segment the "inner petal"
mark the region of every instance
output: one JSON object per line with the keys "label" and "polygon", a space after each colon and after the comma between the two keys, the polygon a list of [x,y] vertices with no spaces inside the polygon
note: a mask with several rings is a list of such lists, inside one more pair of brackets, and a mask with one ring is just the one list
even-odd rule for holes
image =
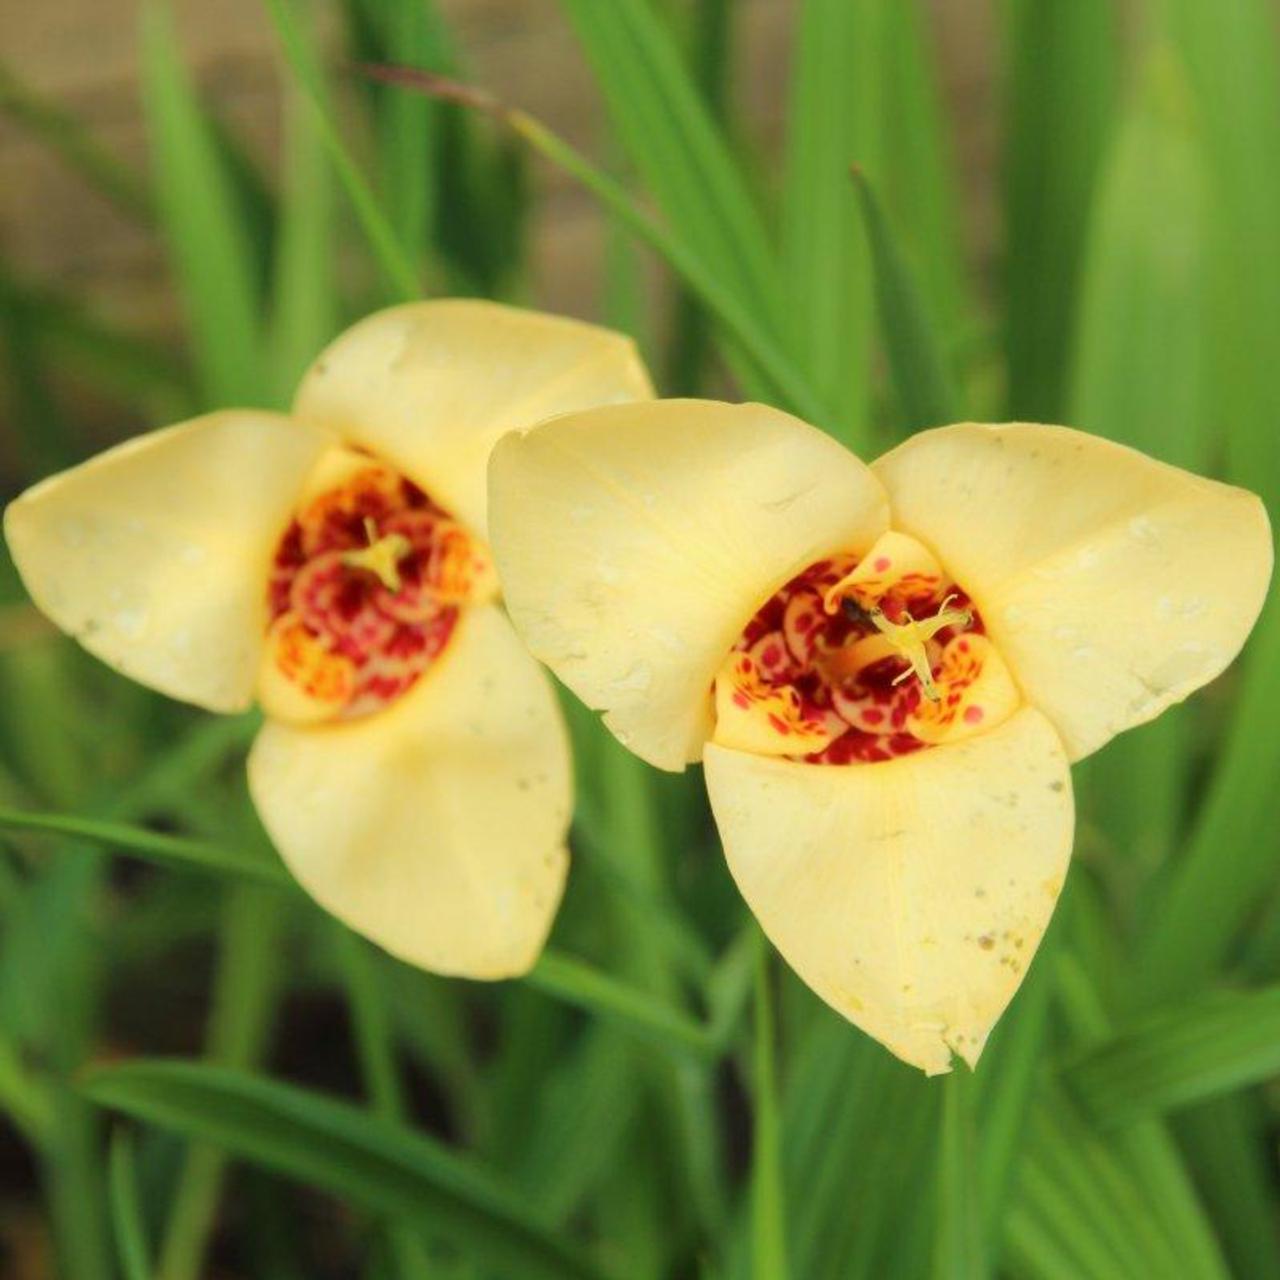
{"label": "inner petal", "polygon": [[716,678],[717,742],[740,750],[824,764],[874,763],[989,730],[1011,716],[1022,698],[1002,658],[986,636],[983,621],[967,595],[926,547],[907,535],[890,530],[862,556],[837,555],[808,566],[766,602],[748,624]]}
{"label": "inner petal", "polygon": [[493,599],[498,589],[488,549],[408,479],[371,456],[347,449],[333,451],[318,464],[290,523],[279,539],[268,588],[269,633],[258,685],[259,700],[268,715],[298,725],[370,715],[398,699],[427,672],[450,644],[462,608]]}

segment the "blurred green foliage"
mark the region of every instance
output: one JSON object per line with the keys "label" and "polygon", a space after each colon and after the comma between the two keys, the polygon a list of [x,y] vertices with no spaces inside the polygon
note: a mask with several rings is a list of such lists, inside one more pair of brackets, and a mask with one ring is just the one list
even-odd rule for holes
{"label": "blurred green foliage", "polygon": [[[483,987],[407,971],[319,914],[283,877],[247,802],[241,762],[253,719],[211,721],[117,679],[40,624],[0,562],[0,1096],[5,1118],[0,1243],[10,1275],[179,1280],[202,1276],[862,1278],[1211,1279],[1280,1275],[1280,842],[1272,813],[1280,772],[1280,612],[1270,607],[1242,662],[1203,698],[1119,740],[1081,769],[1077,858],[1056,922],[977,1072],[929,1082],[822,1007],[762,946],[724,871],[696,778],[654,777],[569,704],[580,769],[574,876],[548,954],[526,981]],[[277,172],[264,177],[200,99],[163,0],[150,0],[139,33],[152,159],[146,176],[124,169],[73,116],[0,70],[0,108],[164,244],[188,328],[182,357],[104,324],[53,285],[0,260],[0,361],[16,488],[91,451],[59,391],[68,372],[140,422],[161,423],[219,403],[283,404],[313,352],[355,315],[415,291],[524,298],[532,150],[597,196],[611,224],[601,317],[640,336],[669,393],[736,387],[810,416],[868,457],[909,431],[955,416],[1064,420],[1280,499],[1280,45],[1268,0],[1008,0],[996,7],[1003,156],[1001,272],[987,289],[960,245],[960,188],[926,9],[900,0],[804,0],[797,7],[784,156],[752,155],[735,115],[739,8],[726,0],[560,0],[607,107],[599,165],[519,112],[498,119],[355,74],[352,65],[397,63],[466,80],[464,57],[433,0],[336,0],[344,47],[319,49],[314,34],[330,3],[267,0],[281,43],[285,130]],[[641,245],[665,262],[674,287],[656,309],[638,283]]]}

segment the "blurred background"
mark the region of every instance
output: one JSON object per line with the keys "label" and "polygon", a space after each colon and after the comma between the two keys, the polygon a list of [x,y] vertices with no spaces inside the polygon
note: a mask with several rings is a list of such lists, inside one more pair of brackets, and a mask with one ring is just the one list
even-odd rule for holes
{"label": "blurred background", "polygon": [[[1280,674],[1280,621],[1270,607],[1240,664],[1195,700],[1075,769],[1081,804],[1075,864],[1056,923],[976,1074],[928,1082],[830,1013],[759,947],[722,862],[697,779],[651,776],[567,699],[582,771],[572,884],[546,959],[528,980],[488,987],[438,980],[387,961],[304,903],[192,860],[191,839],[274,865],[243,788],[253,718],[214,721],[140,690],[87,658],[39,619],[0,553],[0,1268],[9,1277],[756,1277],[1280,1277]],[[485,295],[605,322],[637,336],[663,393],[762,397],[810,418],[870,458],[915,429],[962,417],[1066,421],[1261,492],[1274,516],[1280,479],[1280,3],[1256,0],[229,0],[9,2],[0,7],[0,500],[117,440],[223,403],[286,405],[300,370],[355,317],[412,293]],[[424,67],[484,88],[528,115],[504,120],[370,81],[362,63]]]}

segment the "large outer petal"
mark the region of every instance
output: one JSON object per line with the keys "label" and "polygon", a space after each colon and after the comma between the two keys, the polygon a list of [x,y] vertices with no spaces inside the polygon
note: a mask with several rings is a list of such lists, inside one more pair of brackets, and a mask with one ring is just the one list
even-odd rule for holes
{"label": "large outer petal", "polygon": [[441,973],[491,979],[523,973],[541,950],[562,892],[568,861],[565,844],[572,803],[568,745],[549,681],[521,646],[503,615],[492,605],[466,611],[439,666],[387,711],[334,727],[298,728],[268,721],[251,751],[248,776],[256,807],[285,862],[305,889],[340,920],[409,963]]}
{"label": "large outer petal", "polygon": [[1271,569],[1272,546],[1265,508],[1254,495],[1165,465],[1133,450],[1067,428],[1022,424],[995,426],[964,424],[921,433],[876,462],[873,468],[889,490],[894,526],[925,540],[978,604],[990,633],[1029,700],[1042,708],[1058,728],[1073,761],[1086,756],[1122,730],[1146,722],[1220,673],[1241,648],[1262,606]]}
{"label": "large outer petal", "polygon": [[1049,722],[1034,708],[1025,708],[989,734],[881,763],[843,766],[807,765],[708,745],[705,764],[712,805],[733,877],[769,937],[803,980],[835,1009],[905,1060],[931,1074],[947,1070],[953,1050],[972,1065],[1016,989],[1049,921],[1064,879],[1072,841],[1073,811],[1069,770],[1061,743]]}
{"label": "large outer petal", "polygon": [[828,553],[866,548],[885,528],[886,504],[882,489],[865,465],[831,439],[795,418],[764,406],[664,400],[570,415],[502,440],[494,452],[490,472],[492,545],[513,621],[532,651],[590,706],[605,711],[605,721],[626,746],[657,767],[678,770],[698,758],[712,725],[712,683],[716,672],[753,612],[795,573]]}
{"label": "large outer petal", "polygon": [[568,319],[475,300],[440,300],[401,305],[367,317],[340,336],[314,361],[295,397],[294,412],[387,459],[427,490],[436,501],[484,536],[486,528],[486,466],[493,444],[510,429],[527,427],[549,416],[603,404],[652,398],[652,385],[632,341],[616,332]]}
{"label": "large outer petal", "polygon": [[38,608],[94,654],[131,677],[166,694],[220,712],[240,711],[251,704],[266,624],[266,582],[270,560],[308,471],[333,440],[324,433],[269,412],[236,410],[215,413],[136,438],[38,484],[13,502],[5,512],[4,533],[26,587]]}

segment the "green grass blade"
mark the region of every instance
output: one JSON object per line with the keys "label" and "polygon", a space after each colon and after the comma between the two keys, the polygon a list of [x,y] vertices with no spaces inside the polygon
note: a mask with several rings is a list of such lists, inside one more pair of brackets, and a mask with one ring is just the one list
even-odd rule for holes
{"label": "green grass blade", "polygon": [[572,958],[552,951],[545,951],[523,981],[531,987],[594,1014],[682,1056],[706,1057],[715,1050],[709,1032],[692,1018],[642,990]]}
{"label": "green grass blade", "polygon": [[54,393],[51,368],[23,301],[4,274],[0,274],[0,366],[8,375],[7,407],[20,463],[25,471],[33,477],[58,470],[72,463],[83,450],[77,446],[74,432]]}
{"label": "green grass blade", "polygon": [[1280,1075],[1280,986],[1247,993],[1220,994],[1171,1011],[1154,1014],[1091,1051],[1067,1073],[1071,1086],[1102,1122],[1115,1123],[1188,1105]]}
{"label": "green grass blade", "polygon": [[1033,1280],[1131,1280],[1133,1262],[1116,1256],[1090,1215],[1089,1207],[1077,1204],[1055,1175],[1030,1158],[1019,1180],[1018,1196],[1005,1221],[1005,1240],[1008,1256],[1017,1268],[1014,1274],[1025,1275]]}
{"label": "green grass blade", "polygon": [[1184,71],[1170,48],[1158,45],[1147,57],[1137,92],[1119,127],[1114,146],[1102,170],[1083,252],[1083,281],[1071,417],[1074,424],[1192,469],[1205,466],[1206,359],[1204,318],[1208,286],[1208,180]]}
{"label": "green grass blade", "polygon": [[830,420],[830,413],[801,370],[751,311],[708,269],[702,256],[681,235],[650,217],[620,184],[592,164],[559,136],[522,111],[510,109],[483,92],[433,74],[417,72],[409,68],[366,68],[371,76],[468,105],[494,115],[539,154],[582,184],[629,230],[658,253],[701,298],[769,387],[777,400],[811,422],[821,424]]}
{"label": "green grass blade", "polygon": [[930,325],[920,293],[866,174],[855,167],[853,175],[874,273],[876,302],[881,331],[900,408],[902,426],[909,432],[954,421],[959,416],[957,397],[937,337]]}
{"label": "green grass blade", "polygon": [[[695,84],[716,126],[725,131],[729,125],[732,105],[729,96],[736,32],[741,11],[728,0],[698,0],[688,18],[687,57]],[[662,383],[669,394],[676,396],[697,396],[702,392],[711,350],[712,328],[709,315],[694,294],[681,288],[674,304]],[[640,327],[636,324],[627,329],[636,336]]]}
{"label": "green grass blade", "polygon": [[1260,898],[1276,885],[1276,869],[1273,845],[1264,835],[1273,820],[1276,785],[1280,772],[1280,746],[1274,733],[1280,701],[1280,665],[1273,657],[1280,648],[1280,599],[1273,593],[1255,630],[1238,683],[1235,716],[1217,756],[1218,763],[1200,807],[1188,845],[1153,898],[1145,930],[1138,943],[1131,1003],[1137,1009],[1178,1000],[1222,965]]}
{"label": "green grass blade", "polygon": [[[399,240],[413,258],[424,250],[435,215],[438,195],[436,185],[439,133],[439,105],[426,98],[386,91],[379,119],[379,166],[386,189],[387,210]],[[450,60],[442,35],[441,21],[433,3],[405,4],[394,1],[385,7],[386,57],[388,61],[444,71]]]}
{"label": "green grass blade", "polygon": [[1004,109],[1007,123],[1004,171],[1007,239],[1005,332],[1010,415],[1027,420],[1060,421],[1064,413],[1071,348],[1076,332],[1076,309],[1082,239],[1099,164],[1110,132],[1117,77],[1118,37],[1115,7],[1109,0],[1008,0],[1007,17],[1008,95]]}
{"label": "green grass blade", "polygon": [[976,1083],[966,1067],[956,1063],[944,1083],[938,1174],[939,1180],[938,1212],[933,1274],[936,1280],[977,1280],[989,1274],[983,1247],[983,1217],[980,1196],[979,1168],[976,1155],[975,1112]]}
{"label": "green grass blade", "polygon": [[[1280,222],[1280,173],[1272,161],[1280,146],[1280,59],[1275,48],[1273,12],[1263,0],[1241,0],[1211,11],[1186,0],[1166,0],[1159,9],[1186,68],[1212,174],[1215,291],[1209,323],[1213,339],[1213,420],[1225,426],[1229,476],[1261,493],[1273,514],[1280,503],[1280,452],[1274,448],[1274,425],[1280,415],[1280,380],[1275,377],[1275,353],[1280,337],[1280,243],[1273,231]],[[1189,845],[1153,905],[1140,950],[1135,1005],[1173,1001],[1222,965],[1260,896],[1276,889],[1275,857],[1269,841],[1261,836],[1272,824],[1276,781],[1280,776],[1280,666],[1273,658],[1280,646],[1280,603],[1273,594],[1251,642],[1239,677],[1234,720],[1215,753],[1216,765]]]}
{"label": "green grass blade", "polygon": [[[933,1242],[933,1212],[940,1091],[918,1072],[899,1063],[874,1042],[824,1007],[817,1007],[791,1058],[782,1093],[781,1122],[785,1184],[788,1191],[788,1241],[794,1274],[809,1280],[865,1280],[897,1272],[913,1277],[927,1275]],[[730,1275],[745,1276],[746,1237],[743,1233]],[[804,991],[803,998],[816,1006],[816,999]]]}
{"label": "green grass blade", "polygon": [[958,208],[957,175],[942,100],[940,67],[935,64],[934,43],[926,26],[933,21],[926,7],[916,4],[875,4],[867,7],[880,10],[880,42],[874,53],[880,64],[880,140],[875,154],[857,158],[874,179],[900,237],[912,274],[918,281],[925,309],[949,356],[963,326],[973,322],[973,303],[968,295]]}
{"label": "green grass blade", "polygon": [[781,289],[777,269],[763,224],[734,160],[681,60],[670,33],[644,0],[616,0],[605,6],[593,0],[560,0],[582,42],[607,101],[616,130],[657,202],[722,284],[777,331],[781,317]]}
{"label": "green grass blade", "polygon": [[[374,957],[367,944],[343,925],[335,923],[334,932],[346,986],[350,1016],[364,1083],[373,1114],[394,1125],[404,1125],[407,1119],[404,1094],[399,1075],[395,1039],[384,989]],[[407,1224],[395,1223],[388,1226],[388,1247],[395,1259],[397,1280],[429,1280],[431,1273],[424,1244]]]}
{"label": "green grass blade", "polygon": [[[278,898],[249,887],[235,886],[224,901],[218,941],[219,957],[206,1049],[208,1059],[222,1067],[249,1070],[258,1066],[269,1042],[282,974],[282,943],[289,925],[289,914]],[[198,1280],[205,1272],[205,1253],[215,1225],[227,1161],[224,1153],[215,1146],[193,1144],[188,1148],[176,1183],[160,1248],[160,1272],[165,1280]]]}
{"label": "green grass blade", "polygon": [[751,1188],[752,1258],[754,1280],[786,1280],[790,1273],[787,1248],[785,1194],[781,1173],[781,1144],[775,1060],[775,1030],[769,968],[770,948],[761,935],[757,941],[755,972],[755,1026],[753,1087],[754,1119]]}
{"label": "green grass blade", "polygon": [[1037,1090],[1048,1039],[1048,1025],[1054,974],[1054,957],[1059,942],[1061,925],[1051,925],[1013,1002],[998,1025],[985,1051],[977,1074],[981,1094],[978,1127],[979,1140],[977,1155],[981,1206],[989,1248],[998,1247],[1006,1205],[1020,1167],[1027,1116]]}
{"label": "green grass blade", "polygon": [[[1059,1110],[1062,1118],[1096,1136],[1108,1181],[1115,1184],[1115,1204],[1139,1198],[1145,1203],[1145,1211],[1135,1204],[1131,1212],[1143,1215],[1132,1222],[1130,1230],[1155,1246],[1157,1240],[1167,1244],[1176,1258],[1179,1274],[1188,1278],[1198,1276],[1208,1280],[1226,1280],[1227,1273],[1219,1242],[1184,1164],[1163,1124],[1147,1119],[1106,1134],[1100,1131],[1063,1098]],[[1113,1034],[1105,1008],[1085,969],[1070,951],[1059,954],[1059,1008],[1075,1042],[1095,1047]],[[1085,900],[1078,891],[1073,896],[1072,923]]]}
{"label": "green grass blade", "polygon": [[125,1280],[151,1280],[152,1274],[145,1228],[141,1212],[132,1138],[122,1128],[114,1134],[111,1142],[109,1160],[109,1185],[112,1219],[121,1271]]}
{"label": "green grass blade", "polygon": [[172,868],[197,870],[273,886],[287,886],[293,883],[279,861],[224,849],[200,840],[158,833],[116,822],[68,815],[22,812],[0,807],[0,829],[51,833],[75,838],[131,854]]}
{"label": "green grass blade", "polygon": [[253,251],[236,212],[235,198],[209,122],[204,116],[186,73],[168,9],[158,0],[149,0],[142,10],[142,59],[143,99],[154,155],[157,207],[188,318],[204,398],[208,405],[261,403],[264,390]]}
{"label": "green grass blade", "polygon": [[297,25],[289,0],[264,0],[287,61],[299,86],[309,100],[317,129],[376,260],[397,300],[412,300],[420,295],[420,285],[414,264],[344,142],[333,119],[318,66]]}
{"label": "green grass blade", "polygon": [[284,190],[281,203],[271,309],[271,372],[276,404],[286,409],[304,371],[337,329],[338,301],[335,276],[334,195],[331,168],[324,140],[309,102],[295,84],[287,90]]}
{"label": "green grass blade", "polygon": [[510,1170],[531,1203],[556,1223],[565,1223],[623,1156],[641,1098],[635,1082],[635,1041],[604,1025],[592,1029],[560,1062],[558,1068],[538,1091],[535,1116],[527,1139],[515,1154]]}
{"label": "green grass blade", "polygon": [[[1113,149],[1103,166],[1086,243],[1070,420],[1076,425],[1195,471],[1212,469],[1206,317],[1209,311],[1208,181],[1184,72],[1170,48],[1159,44],[1148,54],[1136,93],[1118,129]],[[1103,828],[1138,881],[1167,860],[1182,835],[1197,707],[1174,708],[1156,724],[1117,740],[1088,768]]]}
{"label": "green grass blade", "polygon": [[1274,425],[1280,416],[1280,380],[1275,375],[1275,354],[1280,338],[1280,241],[1274,231],[1280,220],[1280,171],[1272,161],[1280,148],[1280,52],[1277,48],[1274,7],[1266,0],[1235,0],[1231,4],[1207,7],[1193,0],[1163,0],[1157,8],[1185,66],[1212,170],[1216,232],[1218,290],[1211,322],[1217,345],[1216,420],[1226,425],[1231,467],[1239,481],[1262,493],[1274,512],[1280,499],[1280,452],[1274,448]]}
{"label": "green grass blade", "polygon": [[43,1143],[53,1124],[53,1099],[45,1083],[38,1074],[29,1067],[16,1044],[7,1035],[0,1038],[0,1105],[8,1121],[32,1148],[38,1149]]}
{"label": "green grass blade", "polygon": [[1270,1119],[1259,1097],[1235,1093],[1179,1113],[1174,1125],[1181,1147],[1185,1151],[1227,1257],[1236,1275],[1280,1275],[1280,1224],[1276,1220]]}
{"label": "green grass blade", "polygon": [[794,349],[806,353],[807,365],[826,402],[838,407],[843,438],[853,446],[865,445],[869,410],[873,301],[866,241],[851,214],[847,174],[852,164],[878,165],[878,95],[882,65],[878,55],[886,7],[863,0],[806,0],[800,15],[792,72],[782,212],[782,260]]}
{"label": "green grass blade", "polygon": [[96,1104],[225,1148],[230,1153],[382,1214],[428,1223],[445,1238],[498,1271],[554,1280],[599,1280],[602,1274],[579,1250],[542,1224],[513,1193],[476,1165],[428,1139],[370,1117],[365,1110],[285,1084],[216,1067],[180,1061],[144,1060],[93,1072],[85,1082],[85,1094]]}
{"label": "green grass blade", "polygon": [[1154,1221],[1142,1189],[1125,1162],[1089,1128],[1066,1100],[1050,1093],[1042,1097],[1033,1111],[1014,1204],[1040,1221],[1053,1236],[1068,1246],[1083,1274],[1117,1276],[1179,1274],[1177,1255]]}

